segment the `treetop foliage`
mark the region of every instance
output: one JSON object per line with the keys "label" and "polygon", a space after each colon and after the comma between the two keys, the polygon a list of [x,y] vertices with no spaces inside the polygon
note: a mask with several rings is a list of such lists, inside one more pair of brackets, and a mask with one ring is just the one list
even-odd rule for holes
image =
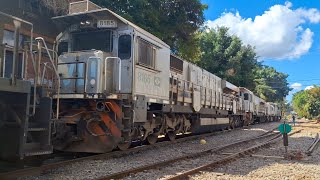
{"label": "treetop foliage", "polygon": [[293,95],[293,99],[292,102],[294,111],[300,116],[302,117],[311,118],[319,117],[320,113],[320,88],[319,86],[315,86],[314,88],[307,90],[303,90],[298,92]]}
{"label": "treetop foliage", "polygon": [[272,102],[282,101],[283,98],[289,94],[289,92],[293,89],[289,88],[289,84],[287,80],[288,75],[280,72],[277,72],[273,67],[263,66],[261,65],[256,67],[254,71],[255,80],[255,90],[256,94],[260,96],[262,98]]}
{"label": "treetop foliage", "polygon": [[227,80],[235,85],[245,87],[251,90],[260,97],[271,102],[281,102],[291,89],[288,87],[289,83],[287,81],[288,75],[277,71],[274,68],[263,65],[258,60],[254,47],[248,45],[244,45],[240,39],[236,36],[228,34],[228,28],[222,27],[218,27],[218,28],[205,31],[201,33],[199,40],[199,45],[201,53],[200,60],[197,62],[199,66],[220,77]]}
{"label": "treetop foliage", "polygon": [[[173,52],[184,57],[187,57],[183,55],[193,49],[197,49],[195,42],[195,35],[198,30],[203,24],[205,20],[204,15],[204,10],[207,9],[207,5],[202,4],[200,0],[132,0],[128,1],[120,0],[93,0],[94,3],[110,9],[127,19],[131,21],[160,38],[170,46]],[[192,53],[188,53],[188,58],[197,58]],[[178,53],[182,51],[185,53]]]}
{"label": "treetop foliage", "polygon": [[236,85],[246,87],[250,89],[254,89],[254,78],[253,69],[258,65],[256,54],[251,46],[247,45],[243,45],[241,41],[238,37],[234,36],[230,36],[228,33],[228,28],[223,27],[202,32],[201,37],[200,35],[199,45],[201,53],[200,61],[198,62],[199,66],[200,66],[222,78],[227,80]]}
{"label": "treetop foliage", "polygon": [[[108,8],[130,21],[138,25],[147,31],[150,32],[161,39],[169,45],[174,53],[188,60],[199,59],[199,49],[196,44],[198,31],[203,25],[205,20],[204,15],[204,11],[209,6],[202,4],[200,0],[90,0],[100,6]],[[51,9],[57,14],[67,12],[69,2],[73,2],[75,0],[38,0]]]}

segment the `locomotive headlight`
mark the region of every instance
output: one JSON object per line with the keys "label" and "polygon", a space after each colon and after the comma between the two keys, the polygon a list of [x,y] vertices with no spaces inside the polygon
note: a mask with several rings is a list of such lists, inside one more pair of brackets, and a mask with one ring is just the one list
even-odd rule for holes
{"label": "locomotive headlight", "polygon": [[91,85],[94,85],[96,83],[95,79],[91,79],[90,82]]}

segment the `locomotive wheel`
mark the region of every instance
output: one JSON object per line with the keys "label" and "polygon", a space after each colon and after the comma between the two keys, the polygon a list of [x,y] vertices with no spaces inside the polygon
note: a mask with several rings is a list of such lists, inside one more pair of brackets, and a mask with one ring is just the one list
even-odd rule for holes
{"label": "locomotive wheel", "polygon": [[122,150],[120,151],[125,151],[126,150],[130,147],[131,143],[131,141],[127,141],[129,142],[121,142],[117,145],[118,149]]}
{"label": "locomotive wheel", "polygon": [[166,133],[166,138],[171,141],[175,141],[176,137],[176,135],[175,131],[170,131]]}
{"label": "locomotive wheel", "polygon": [[158,138],[157,134],[154,133],[149,135],[148,136],[146,139],[148,143],[148,144],[152,145],[156,143]]}

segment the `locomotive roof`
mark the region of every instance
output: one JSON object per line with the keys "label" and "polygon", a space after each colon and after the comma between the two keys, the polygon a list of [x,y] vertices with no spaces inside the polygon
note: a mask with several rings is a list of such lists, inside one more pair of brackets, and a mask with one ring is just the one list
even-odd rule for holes
{"label": "locomotive roof", "polygon": [[244,91],[243,90],[248,92],[251,93],[253,92],[248,89],[244,87],[239,87],[240,91]]}
{"label": "locomotive roof", "polygon": [[238,93],[239,91],[239,87],[236,86],[226,80],[222,80],[222,87],[225,89],[229,89],[230,90]]}
{"label": "locomotive roof", "polygon": [[132,27],[137,31],[147,36],[157,42],[168,48],[170,48],[171,47],[157,37],[153,35],[145,30],[136,25],[110,10],[106,8],[100,8],[102,9],[92,10],[90,11],[77,13],[54,17],[52,19],[58,23],[64,24],[63,25],[63,27],[66,28],[71,25],[76,21],[80,21],[87,18],[91,18],[98,19],[101,17],[102,17],[107,14],[110,14],[125,24],[126,24]]}

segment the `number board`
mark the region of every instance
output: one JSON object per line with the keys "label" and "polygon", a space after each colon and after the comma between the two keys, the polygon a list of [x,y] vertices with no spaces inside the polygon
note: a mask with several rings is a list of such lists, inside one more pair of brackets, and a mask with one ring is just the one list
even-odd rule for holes
{"label": "number board", "polygon": [[98,20],[97,25],[98,28],[113,28],[117,27],[117,22],[113,20]]}

